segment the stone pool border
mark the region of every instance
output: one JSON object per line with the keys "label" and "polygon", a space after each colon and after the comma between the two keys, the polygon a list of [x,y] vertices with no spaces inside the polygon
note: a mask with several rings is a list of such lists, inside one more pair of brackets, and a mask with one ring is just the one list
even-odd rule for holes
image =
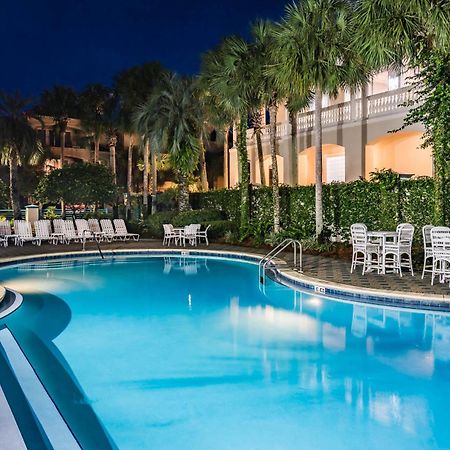
{"label": "stone pool border", "polygon": [[[307,276],[288,268],[285,262],[277,259],[277,266],[272,266],[270,270],[270,276],[278,282],[292,288],[300,289],[317,296],[330,297],[337,300],[362,303],[383,306],[400,307],[404,308],[450,312],[450,296],[442,295],[433,295],[414,293],[406,293],[399,291],[386,291],[378,289],[366,288],[331,282]],[[106,256],[118,257],[133,256],[173,256],[186,257],[190,256],[224,258],[232,260],[239,260],[257,264],[264,256],[249,252],[243,252],[223,250],[175,249],[124,249],[108,250],[104,249],[102,253]],[[0,259],[0,267],[37,261],[86,258],[98,257],[99,253],[95,251],[71,251],[46,254],[38,254]],[[10,304],[8,314],[21,305],[12,309]]]}

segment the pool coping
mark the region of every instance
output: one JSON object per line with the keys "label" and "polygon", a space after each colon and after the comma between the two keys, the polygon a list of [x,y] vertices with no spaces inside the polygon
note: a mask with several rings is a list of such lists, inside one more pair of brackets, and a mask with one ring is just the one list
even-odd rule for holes
{"label": "pool coping", "polygon": [[[292,288],[301,289],[316,295],[330,297],[335,299],[384,306],[392,306],[413,309],[433,310],[446,312],[450,311],[450,295],[443,295],[412,293],[407,293],[400,291],[385,291],[378,289],[366,288],[331,282],[308,276],[288,268],[285,261],[276,258],[275,263],[270,266],[271,277],[280,283]],[[181,249],[131,249],[102,250],[105,256],[178,256],[182,257],[197,256],[224,258],[249,262],[257,264],[265,256],[250,252],[240,252],[235,250]],[[0,267],[11,265],[36,261],[48,260],[98,257],[99,253],[95,251],[71,251],[46,254],[38,254],[5,258],[0,259]]]}

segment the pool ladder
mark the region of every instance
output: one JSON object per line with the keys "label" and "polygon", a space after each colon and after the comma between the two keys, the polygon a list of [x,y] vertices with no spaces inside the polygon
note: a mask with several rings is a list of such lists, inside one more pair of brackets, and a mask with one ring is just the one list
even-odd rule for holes
{"label": "pool ladder", "polygon": [[[100,255],[103,260],[105,259],[102,251],[100,245],[100,240],[97,234],[93,232],[94,236],[94,240],[96,243],[97,248]],[[85,233],[92,233],[90,230],[83,230],[82,235],[83,235],[82,240],[82,250],[85,251],[86,238]]]}
{"label": "pool ladder", "polygon": [[283,251],[291,245],[293,249],[293,269],[301,273],[303,272],[302,267],[302,246],[300,240],[290,239],[286,239],[283,241],[268,253],[260,260],[259,265],[259,280],[260,284],[265,284],[266,271],[268,267],[277,256]]}

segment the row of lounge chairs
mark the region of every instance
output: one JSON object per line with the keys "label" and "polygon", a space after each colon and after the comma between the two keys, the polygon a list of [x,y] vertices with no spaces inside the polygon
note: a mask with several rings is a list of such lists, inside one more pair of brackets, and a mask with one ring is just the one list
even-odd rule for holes
{"label": "row of lounge chairs", "polygon": [[132,239],[138,242],[140,235],[128,232],[126,225],[123,219],[115,219],[112,221],[109,219],[80,219],[72,220],[54,219],[52,224],[50,220],[39,220],[34,223],[34,234],[32,223],[22,220],[18,220],[14,221],[14,230],[12,230],[9,221],[4,221],[0,222],[0,244],[6,246],[12,241],[16,245],[22,246],[26,241],[40,246],[42,242],[48,242],[53,244],[64,243],[92,241],[105,241],[110,242],[120,240],[124,241]]}

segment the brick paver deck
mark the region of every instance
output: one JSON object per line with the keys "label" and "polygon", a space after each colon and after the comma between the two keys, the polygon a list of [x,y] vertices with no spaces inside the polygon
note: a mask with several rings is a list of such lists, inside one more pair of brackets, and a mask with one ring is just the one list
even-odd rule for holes
{"label": "brick paver deck", "polygon": [[[402,278],[395,274],[379,275],[375,273],[370,273],[362,276],[360,267],[351,275],[350,270],[350,260],[304,254],[303,259],[303,269],[306,276],[316,278],[320,280],[359,287],[377,289],[387,291],[396,291],[421,294],[450,295],[450,289],[448,284],[437,284],[431,286],[429,273],[422,281],[419,269],[413,278],[407,271]],[[81,250],[81,244],[76,243],[68,245],[56,245],[44,244],[39,247],[26,243],[23,247],[10,246],[6,248],[0,248],[0,263],[8,258],[20,256],[29,256],[35,254],[77,251]],[[138,242],[130,241],[124,242],[102,243],[100,247],[104,250],[111,249],[155,249],[168,248],[162,246],[160,241],[152,240],[142,240]],[[264,255],[268,249],[263,249],[211,243],[207,248],[203,245],[195,248],[200,249],[244,252]],[[290,253],[285,252],[280,256],[289,263],[292,258]],[[95,243],[87,243],[86,250],[96,250]],[[176,249],[181,247],[170,247]]]}

